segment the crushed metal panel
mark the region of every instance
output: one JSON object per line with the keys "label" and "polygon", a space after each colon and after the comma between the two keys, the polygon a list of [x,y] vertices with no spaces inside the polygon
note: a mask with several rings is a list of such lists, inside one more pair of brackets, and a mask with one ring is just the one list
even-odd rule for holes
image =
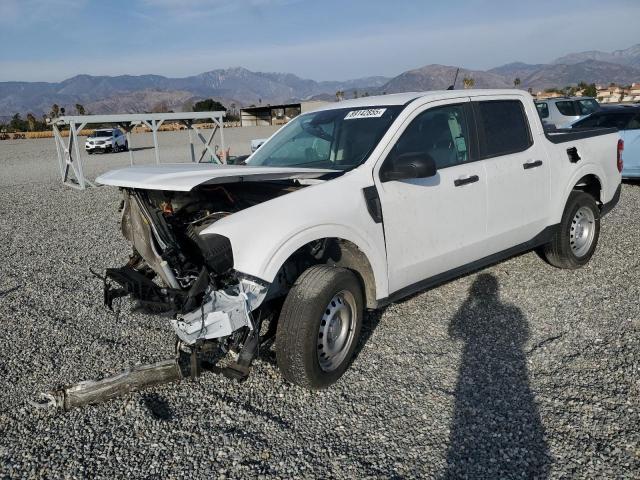
{"label": "crushed metal panel", "polygon": [[223,291],[212,291],[208,293],[209,300],[200,307],[171,321],[173,327],[178,337],[188,345],[192,345],[198,340],[205,340],[229,336],[235,331],[245,326],[252,330],[253,324],[250,312],[259,306],[265,298],[268,289],[268,285],[262,285],[249,279],[242,279],[238,286],[238,291],[236,295]]}

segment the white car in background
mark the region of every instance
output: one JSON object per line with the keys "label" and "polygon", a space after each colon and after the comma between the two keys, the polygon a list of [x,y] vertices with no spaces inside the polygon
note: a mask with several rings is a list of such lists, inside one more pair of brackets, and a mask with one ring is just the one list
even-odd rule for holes
{"label": "white car in background", "polygon": [[543,124],[555,126],[557,128],[568,128],[572,122],[581,119],[601,109],[600,105],[596,100],[590,97],[558,97],[534,102]]}
{"label": "white car in background", "polygon": [[128,151],[128,143],[125,136],[122,131],[116,128],[117,129],[100,129],[96,130],[90,134],[85,143],[85,149],[90,155],[96,151],[111,152]]}

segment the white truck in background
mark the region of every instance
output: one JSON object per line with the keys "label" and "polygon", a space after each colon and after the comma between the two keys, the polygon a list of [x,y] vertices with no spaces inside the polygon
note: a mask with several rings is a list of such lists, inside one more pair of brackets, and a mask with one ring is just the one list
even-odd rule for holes
{"label": "white truck in background", "polygon": [[296,117],[259,148],[243,166],[191,164],[135,166],[106,173],[96,181],[123,189],[122,231],[133,247],[129,262],[123,267],[106,269],[105,302],[110,306],[115,297],[130,296],[147,306],[170,311],[181,351],[225,355],[230,351],[238,354],[224,371],[232,377],[245,378],[259,347],[274,341],[278,365],[286,379],[309,388],[324,388],[335,382],[350,365],[366,309],[378,309],[414,293],[527,250],[538,249],[552,266],[572,269],[585,265],[593,255],[598,241],[601,217],[614,207],[620,196],[622,146],[615,128],[545,132],[531,95],[517,90],[454,90],[367,97],[337,103]]}

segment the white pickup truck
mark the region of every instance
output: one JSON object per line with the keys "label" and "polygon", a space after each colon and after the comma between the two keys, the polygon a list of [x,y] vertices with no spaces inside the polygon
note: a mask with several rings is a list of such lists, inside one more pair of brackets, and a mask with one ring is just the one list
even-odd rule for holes
{"label": "white pickup truck", "polygon": [[241,166],[186,164],[131,167],[106,173],[97,182],[120,187],[123,191],[122,230],[134,249],[126,266],[106,270],[105,303],[110,306],[116,297],[130,295],[143,306],[171,311],[179,350],[219,358],[231,351],[225,373],[236,378],[245,378],[260,346],[275,344],[278,367],[288,380],[309,388],[324,388],[337,380],[347,368],[356,347],[365,309],[377,309],[411,294],[527,250],[538,249],[548,262],[560,268],[578,268],[589,261],[597,245],[601,217],[614,207],[620,196],[622,144],[615,128],[545,132],[530,94],[516,90],[464,90],[397,94],[344,101],[297,117],[274,135]]}

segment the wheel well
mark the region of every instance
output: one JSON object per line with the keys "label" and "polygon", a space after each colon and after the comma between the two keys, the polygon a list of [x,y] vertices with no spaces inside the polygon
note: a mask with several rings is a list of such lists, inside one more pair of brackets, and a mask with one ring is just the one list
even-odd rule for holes
{"label": "wheel well", "polygon": [[581,178],[572,189],[579,190],[589,194],[594,198],[599,205],[602,205],[602,201],[601,197],[602,187],[600,180],[593,174],[589,174]]}
{"label": "wheel well", "polygon": [[376,297],[375,277],[370,263],[365,254],[352,242],[338,238],[324,238],[307,243],[291,255],[280,269],[276,277],[279,292],[275,294],[285,294],[301,274],[308,268],[313,265],[323,264],[336,266],[348,269],[354,272],[359,280],[365,294],[365,303],[367,308],[375,308],[377,304]]}

